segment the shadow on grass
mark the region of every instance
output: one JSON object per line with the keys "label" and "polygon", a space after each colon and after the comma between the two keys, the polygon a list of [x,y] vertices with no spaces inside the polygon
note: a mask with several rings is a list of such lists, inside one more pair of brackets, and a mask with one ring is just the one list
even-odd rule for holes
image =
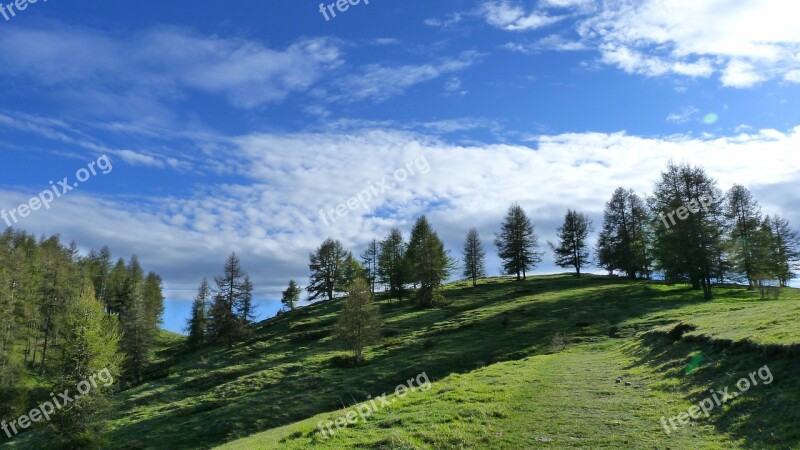
{"label": "shadow on grass", "polygon": [[[689,403],[696,404],[711,395],[709,390],[736,392],[738,396],[724,407],[713,410],[708,421],[721,432],[726,433],[735,439],[743,439],[746,448],[800,448],[800,410],[797,406],[800,402],[800,346],[760,345],[747,341],[714,340],[704,336],[689,336],[677,339],[667,333],[653,332],[642,335],[639,348],[631,352],[637,359],[636,365],[646,365],[661,373],[664,377],[679,380],[678,389],[690,393],[684,397]],[[758,384],[739,394],[736,382],[766,366],[774,379],[768,386],[757,374],[754,378]],[[697,361],[697,355],[701,355],[703,363],[695,368],[691,361]],[[674,411],[673,417],[682,411]]]}

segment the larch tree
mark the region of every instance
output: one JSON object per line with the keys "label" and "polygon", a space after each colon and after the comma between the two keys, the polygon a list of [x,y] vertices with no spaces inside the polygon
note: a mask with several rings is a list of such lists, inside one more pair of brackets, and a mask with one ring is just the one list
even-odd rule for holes
{"label": "larch tree", "polygon": [[233,344],[234,340],[239,338],[245,333],[249,318],[246,316],[252,313],[251,303],[253,286],[246,272],[242,269],[240,261],[236,254],[232,253],[226,260],[223,273],[215,277],[216,290],[213,302],[209,312],[210,334],[215,338],[226,341],[230,348]]}
{"label": "larch tree", "polygon": [[463,271],[463,275],[472,281],[473,287],[477,286],[477,280],[486,276],[485,263],[486,252],[481,241],[479,233],[476,228],[471,228],[466,236],[462,253]]}
{"label": "larch tree", "polygon": [[441,285],[450,276],[453,264],[445,249],[444,244],[433,229],[425,216],[421,216],[416,222],[411,233],[405,257],[410,276],[409,280],[417,285],[417,304],[422,307],[431,307],[441,296]]}
{"label": "larch tree", "polygon": [[336,338],[346,348],[352,352],[355,362],[364,361],[364,347],[376,341],[380,335],[380,312],[374,303],[367,282],[362,278],[358,278],[349,288],[338,321],[334,329]]}
{"label": "larch tree", "polygon": [[652,250],[649,213],[643,200],[632,190],[627,190],[621,187],[616,189],[605,208],[603,226],[598,241],[596,252],[598,265],[606,269],[611,273],[619,270],[631,279],[641,276],[649,278],[651,274]]}
{"label": "larch tree", "polygon": [[346,274],[345,263],[353,256],[340,241],[329,238],[322,243],[318,249],[309,255],[310,284],[307,288],[309,295],[309,300],[316,300],[322,298],[326,300],[333,300],[337,294],[346,290],[346,285],[342,285]]}
{"label": "larch tree", "polygon": [[374,295],[376,291],[376,285],[378,281],[378,269],[380,245],[377,239],[373,238],[370,242],[365,250],[361,254],[361,261],[366,271],[366,280],[369,284],[371,293]]}
{"label": "larch tree", "polygon": [[555,264],[562,268],[573,267],[576,271],[577,278],[581,276],[581,270],[589,261],[589,253],[587,239],[588,235],[592,230],[592,221],[584,214],[569,209],[565,216],[563,224],[557,229],[558,245],[552,243],[548,243],[555,256]]}
{"label": "larch tree", "polygon": [[206,342],[208,326],[208,314],[212,295],[210,286],[206,277],[204,277],[198,289],[198,292],[193,302],[191,314],[187,324],[188,338],[189,345],[192,347],[200,346]]}
{"label": "larch tree", "polygon": [[760,252],[757,247],[759,240],[758,235],[763,220],[758,202],[754,200],[749,190],[740,185],[734,185],[728,193],[725,215],[730,232],[729,237],[730,254],[732,258],[733,271],[740,275],[740,279],[745,280],[750,290],[754,289],[756,285],[754,275],[759,262],[755,260]]}
{"label": "larch tree", "polygon": [[405,294],[405,286],[407,282],[408,276],[407,262],[405,256],[407,246],[401,231],[395,228],[391,230],[388,236],[380,242],[380,249],[378,263],[378,277],[380,282],[386,286],[389,299],[395,298],[400,299],[404,298]]}
{"label": "larch tree", "polygon": [[704,169],[686,164],[680,165],[670,163],[657,183],[653,195],[650,200],[653,213],[662,219],[655,221],[655,243],[657,267],[662,271],[668,281],[688,281],[694,290],[702,290],[706,299],[713,298],[712,282],[718,278],[721,271],[718,263],[723,260],[725,231],[724,200],[715,180],[708,176]]}
{"label": "larch tree", "polygon": [[503,272],[508,275],[516,275],[517,280],[525,280],[528,271],[533,270],[542,260],[542,255],[537,252],[539,246],[538,237],[535,233],[533,225],[522,207],[515,203],[509,208],[500,232],[496,234],[495,241],[499,256],[503,263]]}

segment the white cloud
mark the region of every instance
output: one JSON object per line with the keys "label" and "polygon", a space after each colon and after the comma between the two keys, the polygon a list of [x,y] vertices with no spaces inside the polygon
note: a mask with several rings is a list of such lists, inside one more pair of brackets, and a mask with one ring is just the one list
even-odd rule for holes
{"label": "white cloud", "polygon": [[757,72],[754,66],[747,62],[740,60],[732,60],[724,70],[721,79],[724,86],[739,88],[743,88],[750,87],[763,81],[764,81],[765,77]]}
{"label": "white cloud", "polygon": [[[90,97],[93,105],[117,104],[117,100],[103,101],[107,97],[127,97],[125,104],[129,106],[138,99],[153,102],[180,98],[182,92],[189,90],[222,95],[234,106],[248,108],[281,101],[293,93],[306,91],[326,73],[341,64],[340,42],[325,38],[301,39],[283,48],[273,49],[256,42],[243,39],[201,35],[180,28],[158,28],[122,38],[96,31],[63,27],[44,29],[6,27],[0,31],[0,38],[7,47],[0,55],[0,74],[48,86],[58,86],[60,94],[66,98]],[[153,108],[149,103],[144,109]]]}
{"label": "white cloud", "polygon": [[666,121],[678,124],[686,123],[693,119],[699,112],[699,109],[692,106],[683,108],[680,112],[672,113],[667,116]]}
{"label": "white cloud", "polygon": [[800,62],[795,56],[800,45],[800,23],[795,18],[800,10],[798,4],[779,0],[704,0],[622,0],[614,2],[604,2],[601,12],[578,22],[578,29],[585,41],[595,43],[602,54],[602,60],[629,72],[655,76],[673,73],[696,77],[705,77],[717,70],[722,71],[722,83],[726,86],[742,88],[751,86],[778,75],[784,76],[800,66]]}
{"label": "white cloud", "polygon": [[[138,253],[147,267],[163,274],[170,289],[194,289],[202,276],[217,273],[226,254],[234,250],[240,253],[263,295],[275,298],[289,278],[306,279],[308,252],[327,236],[337,237],[356,252],[373,236],[382,236],[394,225],[407,231],[416,216],[426,212],[450,249],[457,252],[467,228],[477,226],[488,242],[511,201],[519,201],[531,214],[543,241],[552,238],[566,208],[576,208],[590,214],[599,224],[604,203],[618,185],[630,187],[647,194],[669,159],[703,165],[726,189],[736,182],[771,195],[758,198],[768,213],[782,212],[798,227],[800,216],[796,210],[796,187],[800,180],[800,161],[796,156],[800,135],[800,127],[792,130],[765,130],[719,138],[701,138],[684,135],[661,138],[646,138],[617,133],[583,133],[535,137],[535,147],[519,145],[453,144],[429,135],[384,128],[312,133],[257,133],[231,138],[215,137],[234,150],[216,157],[237,168],[237,184],[205,184],[186,196],[137,199],[137,203],[94,195],[90,184],[19,224],[35,234],[59,232],[65,240],[75,239],[84,247],[109,244],[116,255]],[[319,210],[334,208],[352,196],[423,155],[431,171],[409,178],[371,203],[369,209],[353,211],[328,228],[319,217]],[[0,206],[8,208],[28,199],[34,193],[4,189],[0,191]],[[490,259],[489,271],[497,272],[497,259]],[[546,262],[542,270],[558,270]]]}
{"label": "white cloud", "polygon": [[541,12],[527,12],[520,6],[513,4],[506,0],[501,0],[487,3],[482,7],[481,12],[487,22],[492,26],[510,31],[526,31],[533,30],[545,27],[561,21],[564,18],[551,16]]}
{"label": "white cloud", "polygon": [[334,92],[320,91],[319,96],[327,101],[344,101],[351,102],[369,99],[375,102],[382,102],[393,96],[403,94],[405,90],[414,85],[433,80],[445,75],[460,71],[474,64],[482,56],[474,52],[464,52],[456,58],[449,58],[433,63],[414,65],[391,66],[374,64],[364,67],[361,73],[337,80]]}

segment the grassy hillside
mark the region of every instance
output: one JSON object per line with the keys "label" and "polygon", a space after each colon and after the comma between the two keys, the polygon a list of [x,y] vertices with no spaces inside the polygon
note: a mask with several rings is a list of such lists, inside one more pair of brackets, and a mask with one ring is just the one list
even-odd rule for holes
{"label": "grassy hillside", "polygon": [[[286,316],[264,322],[252,339],[231,349],[221,346],[190,354],[178,346],[161,354],[166,358],[154,368],[150,382],[115,396],[111,404],[110,433],[114,448],[210,448],[230,442],[226,448],[530,448],[540,446],[598,448],[795,448],[799,446],[800,364],[798,345],[800,338],[800,291],[788,290],[780,300],[764,302],[739,287],[719,288],[717,300],[709,302],[684,287],[600,277],[548,276],[521,282],[502,279],[485,280],[477,289],[457,282],[446,289],[447,306],[421,311],[409,304],[380,302],[384,323],[384,339],[367,351],[368,364],[350,368],[330,336],[340,304],[336,302],[315,305],[296,312],[291,328]],[[658,419],[673,416],[706,398],[710,389],[735,388],[736,381],[767,364],[775,380],[769,385],[760,384],[701,419],[667,435]],[[390,404],[325,440],[317,431],[318,422],[341,417],[351,405],[389,392],[424,372],[433,383],[429,390],[412,392],[403,398],[387,397]]]}

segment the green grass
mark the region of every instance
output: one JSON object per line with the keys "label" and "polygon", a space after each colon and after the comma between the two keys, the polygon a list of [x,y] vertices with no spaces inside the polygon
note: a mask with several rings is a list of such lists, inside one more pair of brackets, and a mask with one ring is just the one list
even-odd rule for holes
{"label": "green grass", "polygon": [[[162,350],[148,382],[113,397],[109,415],[109,438],[116,449],[172,448],[212,448],[229,442],[228,448],[537,448],[797,448],[800,444],[798,405],[800,401],[798,346],[800,339],[800,291],[788,290],[780,300],[765,302],[739,287],[718,288],[715,301],[704,301],[701,294],[680,286],[598,277],[545,276],[522,282],[500,279],[485,280],[476,289],[459,282],[446,287],[447,304],[431,310],[418,310],[408,302],[400,305],[381,302],[385,338],[367,350],[368,364],[352,368],[343,363],[345,355],[329,336],[341,303],[322,303],[296,312],[291,329],[286,316],[264,322],[253,338],[229,350],[225,345],[189,353],[178,345]],[[768,363],[776,380],[770,386],[758,386],[706,419],[666,436],[658,419],[675,415],[704,398],[709,388],[723,388]],[[318,421],[340,416],[343,408],[384,393],[424,371],[433,382],[431,390],[415,392],[325,440],[316,431]],[[568,336],[571,343],[561,352],[551,346],[556,333]],[[680,339],[669,335],[677,324],[694,327]],[[698,367],[686,373],[693,360]]]}

